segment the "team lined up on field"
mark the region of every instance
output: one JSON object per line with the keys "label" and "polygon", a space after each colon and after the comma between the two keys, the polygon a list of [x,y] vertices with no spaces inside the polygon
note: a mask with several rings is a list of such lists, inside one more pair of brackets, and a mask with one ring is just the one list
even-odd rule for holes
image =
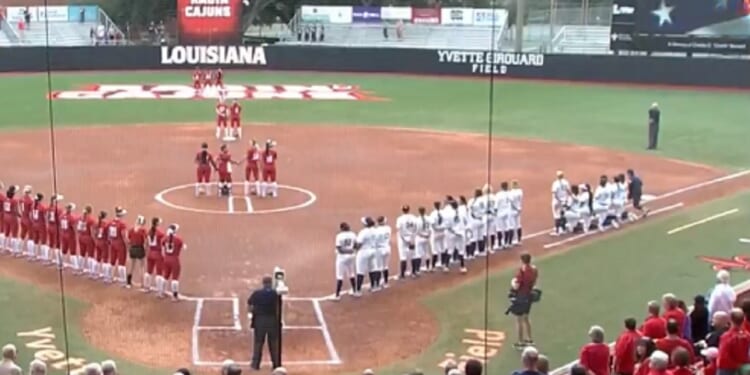
{"label": "team lined up on field", "polygon": [[[84,275],[107,283],[118,282],[127,287],[131,287],[134,270],[142,272],[144,257],[147,261],[142,287],[145,292],[156,291],[159,298],[164,296],[166,283],[170,285],[173,299],[178,299],[180,271],[180,254],[187,247],[177,233],[179,227],[176,223],[169,225],[164,233],[161,228],[161,219],[153,217],[150,228],[145,227],[145,218],[139,215],[131,229],[124,221],[128,211],[119,206],[114,209],[114,217],[110,220],[106,211],[102,211],[95,217],[92,206],[86,205],[80,215],[76,213],[76,205],[71,202],[63,205],[63,195],[53,195],[46,205],[43,193],[32,193],[32,187],[27,185],[21,193],[18,186],[10,186],[4,195],[0,195],[0,218],[3,228],[0,238],[0,251],[9,253],[16,257],[23,257],[32,262],[39,262],[47,266],[56,266],[59,270],[69,266],[75,275]],[[130,271],[126,268],[129,251]],[[0,181],[0,189],[6,189]],[[156,285],[151,284],[153,276]]]}
{"label": "team lined up on field", "polygon": [[[453,263],[458,264],[460,272],[467,273],[466,260],[521,244],[523,232],[521,222],[523,191],[517,181],[501,183],[499,192],[493,193],[489,185],[475,191],[473,198],[447,196],[444,201],[434,202],[432,211],[428,213],[426,207],[419,207],[415,216],[408,205],[402,206],[402,213],[396,221],[396,240],[399,258],[399,280],[408,276],[417,277],[423,272],[443,271],[448,272]],[[361,220],[365,227],[355,234],[347,223],[342,223],[336,239],[336,299],[340,298],[344,280],[348,277],[352,287],[351,294],[356,297],[361,296],[365,276],[369,278],[371,291],[375,292],[388,287],[389,273],[388,267],[391,253],[391,229],[384,217],[374,218],[366,217]]]}

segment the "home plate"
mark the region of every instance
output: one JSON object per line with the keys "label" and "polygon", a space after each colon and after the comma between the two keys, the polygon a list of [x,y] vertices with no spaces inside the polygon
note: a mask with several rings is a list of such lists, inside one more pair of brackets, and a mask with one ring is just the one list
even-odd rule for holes
{"label": "home plate", "polygon": [[740,238],[739,241],[741,243],[750,243],[750,238]]}

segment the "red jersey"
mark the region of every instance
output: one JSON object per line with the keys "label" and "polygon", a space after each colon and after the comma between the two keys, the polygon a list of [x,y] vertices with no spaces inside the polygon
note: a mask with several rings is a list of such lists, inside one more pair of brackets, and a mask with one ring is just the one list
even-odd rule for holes
{"label": "red jersey", "polygon": [[4,194],[3,196],[1,190],[0,192],[0,218],[2,218],[4,213],[5,209],[4,210],[5,203],[7,200],[7,198]]}
{"label": "red jersey", "polygon": [[165,257],[169,259],[179,259],[182,250],[184,246],[184,244],[181,238],[175,235],[165,236],[162,242]]}
{"label": "red jersey", "polygon": [[579,363],[595,375],[609,375],[609,362],[610,350],[608,345],[603,343],[590,343],[583,346],[580,352],[579,359]]}
{"label": "red jersey", "polygon": [[79,237],[90,238],[92,229],[96,224],[95,220],[89,215],[84,215],[81,219],[77,221],[76,228]]}
{"label": "red jersey", "polygon": [[636,358],[636,345],[641,336],[639,332],[635,331],[625,330],[618,338],[615,342],[613,368],[615,373],[624,374],[633,374],[635,370]]}
{"label": "red jersey", "polygon": [[107,237],[110,242],[124,242],[124,238],[122,232],[127,230],[126,224],[119,219],[113,219],[107,227]]}
{"label": "red jersey", "polygon": [[205,151],[206,155],[204,159],[203,153],[203,149],[196,154],[195,160],[196,164],[200,165],[201,166],[206,166],[206,165],[210,166],[214,164],[214,159],[211,153],[207,151]]}
{"label": "red jersey", "polygon": [[77,223],[78,219],[76,215],[71,213],[64,213],[60,218],[60,227],[61,233],[65,238],[70,238],[74,237],[77,227]]}
{"label": "red jersey", "polygon": [[47,226],[50,227],[55,227],[59,225],[60,220],[62,213],[62,212],[59,208],[55,208],[51,207],[47,210]]}
{"label": "red jersey", "polygon": [[108,242],[107,229],[109,225],[109,224],[106,220],[102,220],[95,224],[95,238],[97,242]]}
{"label": "red jersey", "polygon": [[2,208],[4,219],[8,219],[17,215],[19,206],[19,200],[16,198],[5,198],[2,202]]}
{"label": "red jersey", "polygon": [[271,168],[275,167],[275,163],[277,159],[277,152],[274,150],[265,150],[262,154],[263,159],[263,163],[266,168]]}
{"label": "red jersey", "polygon": [[241,115],[242,109],[241,105],[238,103],[233,103],[230,108],[230,114],[232,119],[239,119]]}
{"label": "red jersey", "polygon": [[36,226],[42,227],[46,225],[46,217],[48,209],[43,203],[38,203],[35,208],[32,204],[32,210],[31,208],[30,216],[32,220],[32,223]]}
{"label": "red jersey", "polygon": [[199,70],[195,70],[193,74],[193,80],[194,82],[198,82],[201,80],[202,76],[202,72]]}
{"label": "red jersey", "polygon": [[164,234],[160,229],[156,229],[152,237],[150,230],[146,233],[146,241],[149,251],[161,251],[161,246]]}
{"label": "red jersey", "polygon": [[218,117],[222,118],[226,118],[228,115],[228,111],[229,109],[227,105],[222,103],[220,103],[216,105],[216,113]]}
{"label": "red jersey", "polygon": [[537,280],[538,276],[538,271],[536,267],[532,265],[528,266],[522,266],[517,272],[515,276],[519,286],[518,289],[518,293],[522,295],[529,295],[533,289]]}
{"label": "red jersey", "polygon": [[261,158],[261,154],[260,150],[256,147],[252,147],[248,149],[246,158],[249,166],[256,166],[258,162],[259,162]]}
{"label": "red jersey", "polygon": [[654,340],[659,339],[666,337],[667,333],[666,328],[666,320],[660,317],[656,316],[648,316],[645,320],[640,329],[644,337],[648,337]]}
{"label": "red jersey", "polygon": [[678,333],[681,338],[683,335],[683,328],[685,327],[686,313],[679,308],[675,307],[676,308],[671,308],[666,310],[662,315],[665,321],[676,320],[679,332]]}
{"label": "red jersey", "polygon": [[145,244],[146,234],[147,232],[145,228],[133,228],[128,231],[128,239],[131,246],[139,246],[143,247]]}
{"label": "red jersey", "polygon": [[24,223],[29,223],[32,221],[31,217],[31,213],[33,204],[33,200],[31,196],[27,195],[26,195],[22,198],[21,205],[21,212],[22,210],[21,218]]}
{"label": "red jersey", "polygon": [[231,154],[227,151],[223,152],[221,152],[218,157],[218,170],[222,172],[229,172],[229,165],[232,159],[231,158]]}
{"label": "red jersey", "polygon": [[222,81],[223,79],[223,71],[220,69],[215,72],[215,77],[216,81]]}

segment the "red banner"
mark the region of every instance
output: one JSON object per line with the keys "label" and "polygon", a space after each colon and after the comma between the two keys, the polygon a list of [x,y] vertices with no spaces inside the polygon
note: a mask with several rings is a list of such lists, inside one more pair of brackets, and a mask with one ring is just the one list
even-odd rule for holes
{"label": "red banner", "polygon": [[242,30],[241,25],[242,0],[178,0],[177,5],[179,38],[181,44],[199,44],[206,45],[229,44],[236,44],[240,42]]}
{"label": "red banner", "polygon": [[417,24],[441,24],[441,12],[440,8],[412,8],[412,23]]}

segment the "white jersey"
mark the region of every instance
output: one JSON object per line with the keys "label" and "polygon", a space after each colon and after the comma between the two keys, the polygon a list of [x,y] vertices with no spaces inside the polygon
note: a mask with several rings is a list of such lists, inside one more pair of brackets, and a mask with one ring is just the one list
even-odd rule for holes
{"label": "white jersey", "polygon": [[404,241],[408,243],[413,242],[416,235],[417,229],[417,217],[412,214],[403,214],[397,218],[396,223],[396,228],[398,236]]}
{"label": "white jersey", "polygon": [[390,226],[386,224],[382,225],[379,225],[373,228],[376,234],[376,242],[375,247],[378,249],[385,249],[390,248],[390,242],[392,231]]}
{"label": "white jersey", "polygon": [[469,202],[469,207],[470,215],[473,219],[477,220],[481,220],[487,215],[488,207],[488,200],[485,195],[477,198],[472,198]]}
{"label": "white jersey", "polygon": [[335,245],[337,254],[346,255],[353,255],[355,251],[355,244],[357,241],[357,236],[354,232],[350,231],[345,231],[337,234],[335,240]]}
{"label": "white jersey", "polygon": [[551,190],[552,196],[552,203],[563,203],[568,199],[570,189],[570,185],[568,181],[564,178],[560,178],[555,180],[552,184]]}
{"label": "white jersey", "polygon": [[495,208],[496,214],[501,215],[506,215],[510,212],[512,204],[510,191],[500,191],[496,194],[494,198]]}
{"label": "white jersey", "polygon": [[606,186],[597,186],[596,190],[595,190],[593,199],[595,204],[599,206],[609,206],[611,201],[611,194],[610,189]]}
{"label": "white jersey", "polygon": [[427,242],[429,239],[431,231],[431,227],[430,218],[427,216],[418,216],[416,219],[417,225],[417,229],[416,242]]}
{"label": "white jersey", "polygon": [[432,234],[435,236],[440,236],[444,235],[448,227],[447,219],[446,217],[445,210],[434,210],[430,215],[429,219],[431,224]]}
{"label": "white jersey", "polygon": [[460,205],[457,210],[451,210],[450,216],[448,220],[450,226],[449,231],[450,234],[455,236],[466,237],[467,222],[468,220],[466,210],[462,210]]}
{"label": "white jersey", "polygon": [[610,198],[611,200],[615,200],[616,199],[617,189],[617,184],[613,182],[608,182],[606,186],[610,193]]}
{"label": "white jersey", "polygon": [[515,212],[519,212],[522,210],[523,200],[523,190],[519,188],[514,188],[516,189],[511,189],[509,193],[511,204],[514,213]]}
{"label": "white jersey", "polygon": [[357,242],[360,246],[361,249],[374,249],[377,243],[377,232],[374,227],[370,228],[363,228],[358,234],[357,238]]}
{"label": "white jersey", "polygon": [[589,212],[590,210],[589,205],[589,201],[590,193],[586,191],[581,191],[576,198],[576,209],[580,212]]}
{"label": "white jersey", "polygon": [[615,194],[613,199],[618,202],[622,204],[627,200],[627,184],[625,183],[617,183],[615,189]]}

